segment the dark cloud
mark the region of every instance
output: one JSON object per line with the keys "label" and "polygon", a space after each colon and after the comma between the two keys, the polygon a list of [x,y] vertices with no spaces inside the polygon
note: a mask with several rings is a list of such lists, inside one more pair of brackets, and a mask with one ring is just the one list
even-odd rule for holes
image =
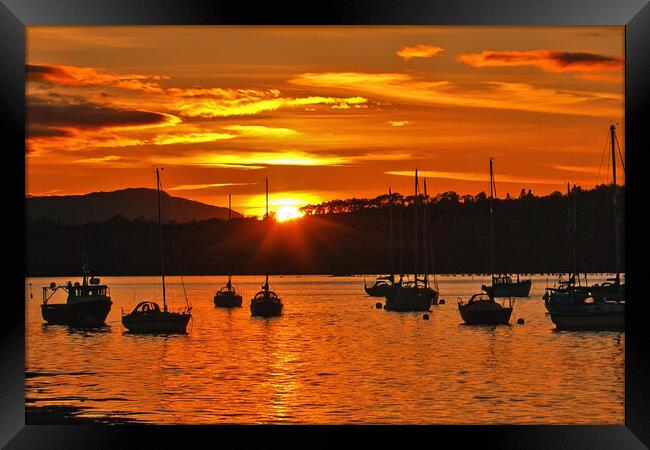
{"label": "dark cloud", "polygon": [[27,105],[27,122],[36,128],[45,127],[49,129],[58,127],[91,128],[134,126],[150,126],[164,123],[168,121],[169,117],[161,113],[138,110],[130,110],[100,105],[88,102],[68,101],[48,101],[41,98],[29,98]]}

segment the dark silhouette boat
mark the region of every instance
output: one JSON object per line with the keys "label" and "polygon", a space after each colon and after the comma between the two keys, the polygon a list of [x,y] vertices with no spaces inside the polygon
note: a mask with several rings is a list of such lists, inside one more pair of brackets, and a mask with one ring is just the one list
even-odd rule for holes
{"label": "dark silhouette boat", "polygon": [[[242,295],[236,291],[236,290],[232,285],[232,276],[230,266],[230,255],[228,255],[228,280],[225,286],[220,289],[215,295],[213,299],[215,306],[227,308],[237,307],[241,307],[242,303]],[[228,218],[230,222],[232,209],[231,206],[231,195],[229,195]]]}
{"label": "dark silhouette boat", "polygon": [[[262,290],[258,291],[251,300],[250,306],[251,316],[269,317],[282,315],[283,311],[283,305],[281,300],[275,292],[269,289],[269,277],[267,272],[265,284],[262,286]],[[269,212],[268,207],[269,203],[268,199],[269,195],[268,186],[268,178],[265,179],[266,195],[266,212],[263,220],[269,220]]]}
{"label": "dark silhouette boat", "polygon": [[283,305],[280,299],[275,292],[269,289],[268,275],[267,274],[265,283],[262,287],[262,290],[258,291],[252,299],[250,304],[251,316],[269,317],[282,315],[283,311]]}
{"label": "dark silhouette boat", "polygon": [[[617,203],[616,166],[616,141],[615,127],[612,123],[610,132],[613,184],[613,191],[612,204],[613,208],[616,276],[604,283],[581,287],[573,285],[570,290],[547,290],[545,294],[545,305],[553,322],[558,330],[623,330],[625,326],[625,284],[621,283],[620,272],[620,242],[619,215]],[[575,233],[575,206],[574,208],[574,229]],[[574,266],[575,264],[575,245],[574,247]]]}
{"label": "dark silhouette boat", "polygon": [[496,302],[493,297],[485,293],[479,293],[473,295],[468,302],[459,301],[458,307],[462,320],[469,325],[493,325],[508,324],[513,310],[512,304],[505,306]]}
{"label": "dark silhouette boat", "polygon": [[229,278],[225,286],[224,286],[215,294],[214,298],[214,302],[215,306],[229,308],[242,306],[242,295],[238,293],[232,285],[229,276]]}
{"label": "dark silhouette boat", "polygon": [[[473,295],[468,302],[459,301],[458,306],[459,312],[464,322],[469,325],[495,325],[508,324],[513,310],[513,301],[511,296],[508,296],[508,305],[496,303],[494,294],[490,292],[485,294],[481,293]],[[491,276],[493,281],[495,278],[494,271],[495,257],[494,234],[493,203],[495,187],[493,168],[493,158],[490,158],[490,254]],[[487,286],[482,286],[483,290]]]}
{"label": "dark silhouette boat", "polygon": [[517,280],[513,281],[510,275],[504,274],[492,276],[492,284],[488,286],[486,285],[482,285],[482,290],[490,295],[494,297],[528,297],[529,295],[532,283],[531,279],[521,280],[520,281],[519,274],[517,274]]}
{"label": "dark silhouette boat", "polygon": [[[42,317],[48,324],[57,325],[64,325],[82,328],[92,328],[104,326],[106,318],[111,309],[112,303],[108,286],[100,283],[100,279],[90,275],[86,262],[82,268],[82,283],[68,281],[67,285],[57,286],[53,281],[49,287],[43,287],[43,301],[41,307]],[[63,290],[68,294],[66,303],[50,303],[51,299],[58,290]]]}
{"label": "dark silhouette boat", "polygon": [[366,293],[370,296],[375,297],[385,297],[389,295],[394,286],[395,278],[393,274],[385,276],[377,277],[374,283],[370,286],[366,284],[364,279],[364,289]]}
{"label": "dark silhouette boat", "polygon": [[364,279],[364,289],[367,294],[372,297],[385,297],[389,295],[395,286],[394,244],[393,241],[393,195],[391,189],[389,189],[389,233],[390,237],[389,246],[391,274],[377,277],[372,285],[369,286]]}
{"label": "dark silhouette boat", "polygon": [[427,226],[427,214],[425,209],[423,234],[424,262],[425,267],[424,274],[420,275],[418,271],[418,208],[420,193],[419,191],[418,172],[416,168],[415,177],[414,221],[414,247],[415,251],[414,262],[414,275],[412,281],[404,281],[401,275],[398,282],[393,284],[386,297],[384,308],[389,311],[407,312],[412,311],[429,311],[432,304],[437,304],[439,294],[437,290],[433,289],[430,285],[428,270],[428,254],[429,252]]}
{"label": "dark silhouette boat", "polygon": [[148,301],[142,301],[138,303],[131,313],[122,316],[122,324],[129,332],[136,333],[184,333],[191,317],[191,308],[187,302],[187,297],[185,307],[176,312],[169,311],[166,302],[166,293],[162,228],[160,198],[161,184],[159,170],[157,167],[156,172],[156,176],[158,196],[158,218],[160,251],[162,292],[163,306],[162,310],[156,302]]}

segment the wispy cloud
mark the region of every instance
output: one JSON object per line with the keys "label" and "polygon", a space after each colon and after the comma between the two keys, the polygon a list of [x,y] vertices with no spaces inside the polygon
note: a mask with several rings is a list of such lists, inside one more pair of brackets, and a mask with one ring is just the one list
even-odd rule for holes
{"label": "wispy cloud", "polygon": [[433,81],[402,73],[352,73],[328,72],[324,73],[307,73],[296,76],[290,82],[298,85],[345,90],[364,96],[416,104],[447,105],[565,114],[606,117],[617,117],[622,113],[623,99],[620,94],[579,90],[572,90],[537,86],[525,83],[499,82],[484,82],[470,87],[448,81]]}
{"label": "wispy cloud", "polygon": [[222,128],[226,130],[232,131],[244,136],[253,137],[271,138],[278,139],[294,137],[299,136],[301,133],[293,129],[276,127],[245,125],[229,125]]}
{"label": "wispy cloud", "polygon": [[212,142],[218,140],[227,140],[236,138],[235,135],[223,133],[203,132],[194,132],[196,133],[159,135],[149,141],[151,143],[155,145],[187,144]]}
{"label": "wispy cloud", "polygon": [[[424,178],[431,178],[455,180],[466,181],[475,181],[488,182],[490,176],[486,173],[464,172],[442,171],[434,171],[420,170],[419,175]],[[536,177],[522,177],[503,174],[497,177],[498,182],[530,184],[537,184],[548,185],[561,184],[566,182],[566,180],[550,178]],[[414,176],[414,171],[389,171],[385,174],[412,177]]]}
{"label": "wispy cloud", "polygon": [[199,184],[181,185],[170,188],[167,188],[167,190],[174,191],[198,190],[202,189],[215,188],[235,186],[253,185],[257,183],[213,183],[211,184]]}
{"label": "wispy cloud", "polygon": [[493,51],[487,50],[480,53],[463,54],[456,57],[460,61],[474,67],[482,68],[489,67],[513,67],[532,66],[540,68],[544,71],[557,73],[562,72],[598,72],[622,69],[624,62],[622,58],[585,52],[570,52],[546,50],[514,51]]}
{"label": "wispy cloud", "polygon": [[394,127],[403,127],[410,123],[406,120],[402,120],[400,121],[388,121],[389,124]]}
{"label": "wispy cloud", "polygon": [[437,55],[444,51],[444,49],[436,46],[426,45],[416,45],[414,46],[407,46],[400,49],[396,52],[397,56],[407,61],[413,58],[429,58]]}
{"label": "wispy cloud", "polygon": [[157,93],[164,92],[158,81],[169,78],[164,76],[156,75],[132,74],[123,74],[113,73],[90,67],[83,67],[63,65],[37,64],[26,64],[26,73],[29,80],[34,81],[71,87],[106,86],[108,85],[120,88],[132,90],[141,90],[147,92]]}

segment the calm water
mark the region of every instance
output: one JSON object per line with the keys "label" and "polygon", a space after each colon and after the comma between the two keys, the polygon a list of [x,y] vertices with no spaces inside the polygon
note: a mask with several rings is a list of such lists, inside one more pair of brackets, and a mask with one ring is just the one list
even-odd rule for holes
{"label": "calm water", "polygon": [[[250,317],[249,299],[263,282],[263,277],[238,277],[233,281],[244,292],[244,307],[228,311],[213,307],[213,292],[225,282],[224,277],[185,277],[193,312],[187,335],[145,336],[126,334],[120,323],[120,308],[131,311],[137,300],[161,297],[158,277],[105,277],[114,303],[105,329],[98,331],[76,331],[63,326],[44,326],[40,312],[41,287],[53,280],[61,284],[69,278],[27,279],[26,290],[26,398],[32,405],[70,405],[84,408],[82,415],[119,417],[154,423],[416,423],[439,424],[482,423],[563,423],[624,424],[624,332],[556,332],[540,298],[547,278],[535,275],[530,299],[517,299],[510,326],[474,327],[462,325],[455,303],[478,291],[485,278],[466,276],[440,277],[441,296],[447,303],[433,308],[429,322],[422,319],[422,313],[399,313],[373,309],[376,299],[365,296],[362,277],[272,276],[270,285],[285,301],[284,317],[268,319]],[[169,292],[174,308],[185,304],[179,279],[171,276]],[[33,284],[33,298],[29,299],[29,283]],[[525,318],[525,325],[516,325],[517,318]]]}

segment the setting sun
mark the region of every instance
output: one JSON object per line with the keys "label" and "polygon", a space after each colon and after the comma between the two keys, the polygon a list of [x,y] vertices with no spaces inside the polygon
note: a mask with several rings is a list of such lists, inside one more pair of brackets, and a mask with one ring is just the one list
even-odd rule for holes
{"label": "setting sun", "polygon": [[280,222],[284,222],[290,220],[296,219],[305,215],[294,206],[289,205],[287,206],[283,206],[277,209],[276,214],[276,220]]}

